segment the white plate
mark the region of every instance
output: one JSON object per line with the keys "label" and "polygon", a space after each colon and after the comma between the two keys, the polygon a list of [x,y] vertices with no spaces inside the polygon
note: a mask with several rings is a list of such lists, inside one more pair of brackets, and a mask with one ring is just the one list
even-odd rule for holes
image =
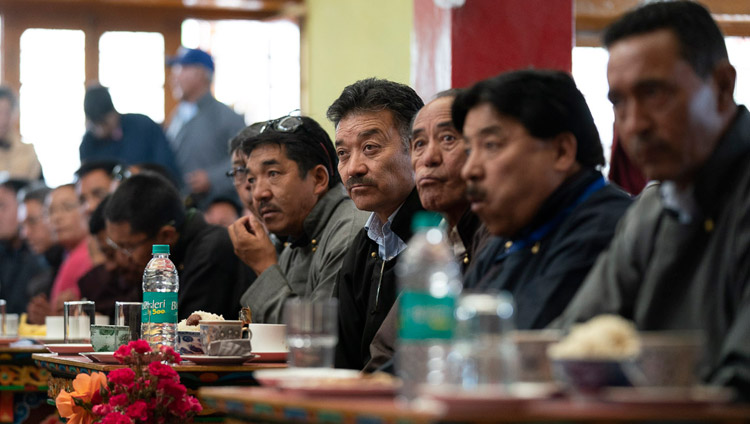
{"label": "white plate", "polygon": [[497,410],[497,408],[510,409],[517,409],[525,407],[528,403],[537,400],[548,399],[560,393],[560,386],[553,383],[516,383],[507,389],[496,387],[473,390],[466,390],[450,385],[433,386],[429,385],[421,385],[419,391],[422,396],[434,399],[442,403],[451,411],[459,411],[482,412],[486,410]]}
{"label": "white plate", "polygon": [[45,344],[44,346],[49,352],[65,355],[74,355],[83,352],[94,352],[93,346],[89,343],[70,343],[66,344],[62,344]]}
{"label": "white plate", "polygon": [[253,351],[252,353],[259,356],[258,357],[255,362],[285,362],[287,359],[288,353],[287,351],[275,352],[263,352]]}
{"label": "white plate", "polygon": [[80,355],[88,358],[95,362],[107,364],[121,364],[114,356],[114,352],[81,352]]}
{"label": "white plate", "polygon": [[320,368],[289,368],[285,369],[279,369],[259,370],[254,372],[254,378],[262,384],[268,386],[274,386],[289,382],[299,382],[309,380],[324,379],[328,380],[337,378],[346,379],[359,378],[360,372],[356,370],[344,369]]}
{"label": "white plate", "polygon": [[394,377],[368,377],[360,374],[353,378],[339,378],[307,379],[292,381],[284,381],[277,386],[281,389],[290,392],[311,396],[394,396],[401,385],[401,381]]}
{"label": "white plate", "polygon": [[248,355],[236,356],[221,356],[199,355],[180,355],[182,360],[187,360],[199,365],[217,365],[221,364],[225,365],[232,364],[240,364],[257,358],[257,356],[253,354],[246,354]]}

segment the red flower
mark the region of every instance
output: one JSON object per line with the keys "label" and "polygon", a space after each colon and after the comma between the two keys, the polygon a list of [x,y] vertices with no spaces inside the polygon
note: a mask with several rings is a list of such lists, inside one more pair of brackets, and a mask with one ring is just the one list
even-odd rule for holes
{"label": "red flower", "polygon": [[133,424],[133,420],[127,416],[121,413],[117,412],[112,412],[104,417],[101,422],[101,424]]}
{"label": "red flower", "polygon": [[165,380],[160,380],[157,384],[157,390],[163,392],[165,396],[171,397],[177,399],[178,399],[186,395],[186,390],[185,386],[176,381],[172,380]]}
{"label": "red flower", "polygon": [[122,345],[115,351],[114,356],[118,361],[119,362],[124,364],[130,356],[132,349],[129,344],[127,345]]}
{"label": "red flower", "polygon": [[159,362],[153,362],[148,365],[148,370],[151,375],[161,379],[161,378],[178,379],[178,375],[176,371],[170,366]]}
{"label": "red flower", "polygon": [[135,376],[135,372],[130,368],[122,368],[111,371],[108,375],[108,380],[116,385],[131,386],[134,382]]}
{"label": "red flower", "polygon": [[202,406],[197,398],[192,396],[188,396],[187,399],[190,405],[190,410],[196,413],[196,414],[201,412],[203,408],[202,407]]}
{"label": "red flower", "polygon": [[110,413],[114,411],[113,407],[111,405],[107,404],[101,404],[93,406],[92,411],[95,414],[101,416],[105,416]]}
{"label": "red flower", "polygon": [[128,346],[132,348],[136,353],[143,354],[147,353],[152,351],[150,345],[144,340],[140,339],[138,340],[129,342]]}
{"label": "red flower", "polygon": [[164,360],[171,363],[180,363],[181,359],[180,355],[176,352],[169,346],[163,345],[160,347],[160,351],[163,355],[165,359]]}
{"label": "red flower", "polygon": [[138,400],[127,408],[126,412],[127,416],[133,419],[138,419],[142,421],[147,421],[148,417],[148,408],[146,402],[142,400]]}
{"label": "red flower", "polygon": [[110,397],[109,404],[113,407],[115,408],[120,406],[124,406],[128,404],[128,398],[127,394],[123,393],[122,393]]}

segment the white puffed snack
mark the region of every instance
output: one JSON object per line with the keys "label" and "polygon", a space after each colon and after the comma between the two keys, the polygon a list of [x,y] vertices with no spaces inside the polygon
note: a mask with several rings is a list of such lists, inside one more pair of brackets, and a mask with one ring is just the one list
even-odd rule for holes
{"label": "white puffed snack", "polygon": [[548,357],[555,359],[622,359],[636,356],[640,350],[640,340],[636,329],[633,323],[617,315],[600,315],[584,323],[573,326],[570,332],[561,342],[551,345],[548,349]]}
{"label": "white puffed snack", "polygon": [[[222,321],[224,320],[223,316],[199,310],[194,312],[190,315],[196,314],[200,316],[200,320],[213,321]],[[199,326],[187,326],[187,319],[182,319],[178,324],[178,331],[190,332],[191,331],[196,332],[200,331]]]}

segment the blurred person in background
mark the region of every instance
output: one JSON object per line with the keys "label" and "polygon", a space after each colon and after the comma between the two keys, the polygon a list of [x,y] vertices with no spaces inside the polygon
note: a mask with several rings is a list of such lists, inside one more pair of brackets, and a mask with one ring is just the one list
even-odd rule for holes
{"label": "blurred person in background", "polygon": [[33,307],[42,310],[46,309],[49,315],[62,315],[64,301],[77,300],[81,297],[78,286],[78,280],[92,268],[92,262],[88,248],[88,226],[73,184],[66,184],[53,189],[48,197],[46,207],[50,222],[58,242],[65,250],[65,256],[51,289],[49,299],[43,293],[32,298]]}
{"label": "blurred person in background", "polygon": [[89,221],[89,231],[92,241],[101,252],[103,259],[100,263],[94,265],[92,269],[80,278],[78,282],[81,297],[95,302],[96,312],[110,317],[114,317],[115,301],[142,301],[142,279],[127,279],[125,273],[121,272],[117,259],[117,249],[108,243],[104,211],[110,198],[108,195],[98,205],[92,214]]}
{"label": "blurred person in background", "polygon": [[244,119],[229,107],[215,99],[211,92],[214,70],[214,59],[204,50],[180,48],[178,55],[169,59],[168,64],[171,68],[170,83],[172,87],[173,96],[180,101],[175,111],[172,113],[167,131],[167,136],[176,155],[178,165],[183,173],[184,180],[187,185],[186,191],[193,205],[204,211],[212,199],[218,196],[235,196],[231,181],[226,178],[226,164],[229,158],[226,147],[229,140],[245,127]]}
{"label": "blurred person in background", "polygon": [[23,143],[17,129],[18,113],[18,105],[17,96],[11,88],[6,86],[0,86],[0,177],[18,179],[33,180],[42,179],[42,170],[33,145]]}
{"label": "blurred person in background", "polygon": [[162,164],[175,177],[179,177],[180,173],[172,150],[161,127],[148,117],[141,114],[121,114],[115,109],[108,88],[95,84],[87,89],[84,100],[84,109],[87,129],[79,148],[79,153],[81,162],[96,160],[112,160],[125,165],[133,165],[146,162]]}
{"label": "blurred person in background", "polygon": [[115,249],[117,261],[120,271],[127,281],[139,282],[152,255],[152,244],[170,244],[170,258],[178,269],[180,285],[178,296],[179,308],[179,319],[185,319],[194,311],[199,310],[220,314],[228,318],[237,317],[240,309],[240,297],[248,285],[240,273],[240,263],[234,253],[227,229],[206,223],[200,211],[193,208],[185,209],[179,193],[172,183],[162,176],[148,171],[142,171],[122,182],[112,195],[105,210],[107,244]]}
{"label": "blurred person in background", "polygon": [[[18,197],[20,201],[18,218],[21,223],[22,235],[33,252],[43,256],[48,266],[46,273],[34,279],[29,282],[29,295],[31,299],[41,294],[48,296],[54,280],[63,261],[65,252],[63,247],[57,243],[56,237],[45,210],[45,201],[51,190],[42,183],[38,182],[27,185],[19,193]],[[28,317],[27,322],[34,324],[44,324],[44,318],[49,312],[46,304],[40,309],[34,303],[30,303],[27,309]]]}
{"label": "blurred person in background", "polygon": [[122,169],[119,162],[112,160],[85,160],[75,174],[77,179],[76,184],[76,190],[78,194],[80,203],[87,218],[89,218],[102,200],[112,192],[116,187],[117,182],[113,175],[115,169]]}
{"label": "blurred person in background", "polygon": [[19,314],[25,312],[29,298],[29,282],[33,279],[46,272],[48,267],[42,256],[33,252],[22,238],[18,216],[19,205],[17,199],[18,192],[27,182],[20,180],[6,180],[0,183],[0,297],[6,301],[6,312]]}
{"label": "blurred person in background", "polygon": [[205,218],[207,223],[223,227],[227,227],[235,222],[240,217],[243,212],[243,208],[234,198],[218,197],[212,200],[204,213]]}
{"label": "blurred person in background", "polygon": [[231,166],[230,170],[226,172],[226,176],[232,179],[234,186],[243,208],[243,211],[240,216],[247,216],[253,209],[252,196],[247,176],[248,171],[246,166],[247,160],[247,156],[241,148],[244,141],[259,134],[259,126],[264,123],[256,123],[247,127],[241,131],[229,141],[230,164]]}

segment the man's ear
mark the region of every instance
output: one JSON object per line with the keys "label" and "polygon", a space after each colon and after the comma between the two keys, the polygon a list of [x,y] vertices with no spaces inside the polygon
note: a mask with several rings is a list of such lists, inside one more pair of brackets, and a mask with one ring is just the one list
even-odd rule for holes
{"label": "man's ear", "polygon": [[733,110],[734,104],[734,92],[736,81],[736,69],[726,60],[722,60],[713,69],[712,74],[717,91],[717,106],[719,111],[721,112],[729,110]]}
{"label": "man's ear", "polygon": [[165,225],[160,228],[155,238],[157,242],[156,244],[166,244],[171,246],[176,244],[179,239],[179,234],[176,229],[173,225]]}
{"label": "man's ear", "polygon": [[330,177],[327,170],[325,166],[318,164],[308,172],[308,177],[313,178],[314,186],[314,192],[317,196],[321,196],[328,190],[328,186]]}
{"label": "man's ear", "polygon": [[577,145],[577,141],[574,135],[569,132],[564,132],[552,138],[552,143],[554,143],[555,147],[556,158],[554,166],[555,170],[563,172],[567,174],[574,168],[576,167]]}

